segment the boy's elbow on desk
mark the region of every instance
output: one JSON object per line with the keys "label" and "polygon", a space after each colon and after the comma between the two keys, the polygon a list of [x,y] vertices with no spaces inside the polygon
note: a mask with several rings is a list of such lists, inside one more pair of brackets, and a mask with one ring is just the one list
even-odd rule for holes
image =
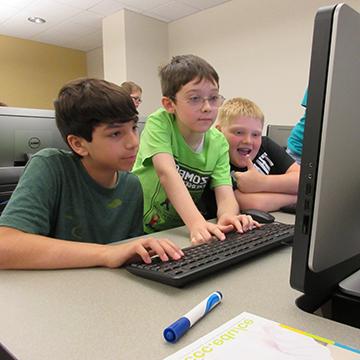
{"label": "boy's elbow on desk", "polygon": [[0,227],[0,269],[10,269],[12,265],[8,262],[12,258],[13,250],[14,252],[14,247],[12,244],[12,240],[14,237],[14,231],[17,231],[16,230],[9,228],[1,226]]}

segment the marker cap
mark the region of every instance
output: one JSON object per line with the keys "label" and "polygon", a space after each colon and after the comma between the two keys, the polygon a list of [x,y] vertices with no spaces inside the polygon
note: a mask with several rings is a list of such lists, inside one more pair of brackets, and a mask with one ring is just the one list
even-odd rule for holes
{"label": "marker cap", "polygon": [[190,327],[190,321],[186,317],[182,317],[179,319],[164,330],[163,335],[166,341],[173,343],[175,343]]}

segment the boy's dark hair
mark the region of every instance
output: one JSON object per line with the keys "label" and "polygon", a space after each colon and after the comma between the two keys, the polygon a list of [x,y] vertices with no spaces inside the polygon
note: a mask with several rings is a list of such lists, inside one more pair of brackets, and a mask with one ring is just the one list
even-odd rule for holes
{"label": "boy's dark hair", "polygon": [[160,68],[159,72],[161,83],[162,95],[174,100],[178,91],[187,83],[197,78],[201,81],[204,79],[209,80],[219,86],[219,76],[213,67],[207,62],[198,56],[192,55],[181,55],[172,57],[170,63]]}
{"label": "boy's dark hair", "polygon": [[54,102],[56,122],[58,128],[66,143],[67,141],[67,135],[74,135],[79,136],[90,142],[92,141],[92,135],[94,128],[104,123],[125,123],[132,120],[136,121],[138,120],[136,107],[130,96],[119,86],[104,80],[89,78],[81,78],[69,82],[63,86],[59,92],[58,97]]}

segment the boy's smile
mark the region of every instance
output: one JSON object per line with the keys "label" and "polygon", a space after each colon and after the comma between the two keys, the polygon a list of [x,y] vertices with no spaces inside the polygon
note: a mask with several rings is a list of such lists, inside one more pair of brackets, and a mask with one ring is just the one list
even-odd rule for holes
{"label": "boy's smile", "polygon": [[227,124],[218,127],[223,133],[227,139],[229,144],[229,150],[230,160],[232,164],[240,168],[246,167],[247,162],[245,158],[249,157],[252,161],[256,156],[261,146],[262,124],[260,119],[239,116],[236,117]]}

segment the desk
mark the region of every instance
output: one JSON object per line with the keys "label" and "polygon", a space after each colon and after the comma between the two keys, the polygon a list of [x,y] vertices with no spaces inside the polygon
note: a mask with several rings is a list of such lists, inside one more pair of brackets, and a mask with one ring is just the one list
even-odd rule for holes
{"label": "desk", "polygon": [[[295,299],[301,294],[289,287],[289,276],[291,248],[287,247],[260,256],[179,289],[134,276],[123,269],[107,269],[103,268],[47,271],[0,271],[0,341],[21,360],[78,360],[160,359],[191,343],[242,312],[247,311],[360,349],[360,330],[301,311],[295,306]],[[210,314],[199,322],[174,345],[165,343],[162,338],[163,329],[215,290],[220,290],[224,296],[223,302]],[[177,228],[163,233],[183,247],[189,245],[185,228]],[[293,215],[276,213],[278,220],[290,223],[294,221]]]}

